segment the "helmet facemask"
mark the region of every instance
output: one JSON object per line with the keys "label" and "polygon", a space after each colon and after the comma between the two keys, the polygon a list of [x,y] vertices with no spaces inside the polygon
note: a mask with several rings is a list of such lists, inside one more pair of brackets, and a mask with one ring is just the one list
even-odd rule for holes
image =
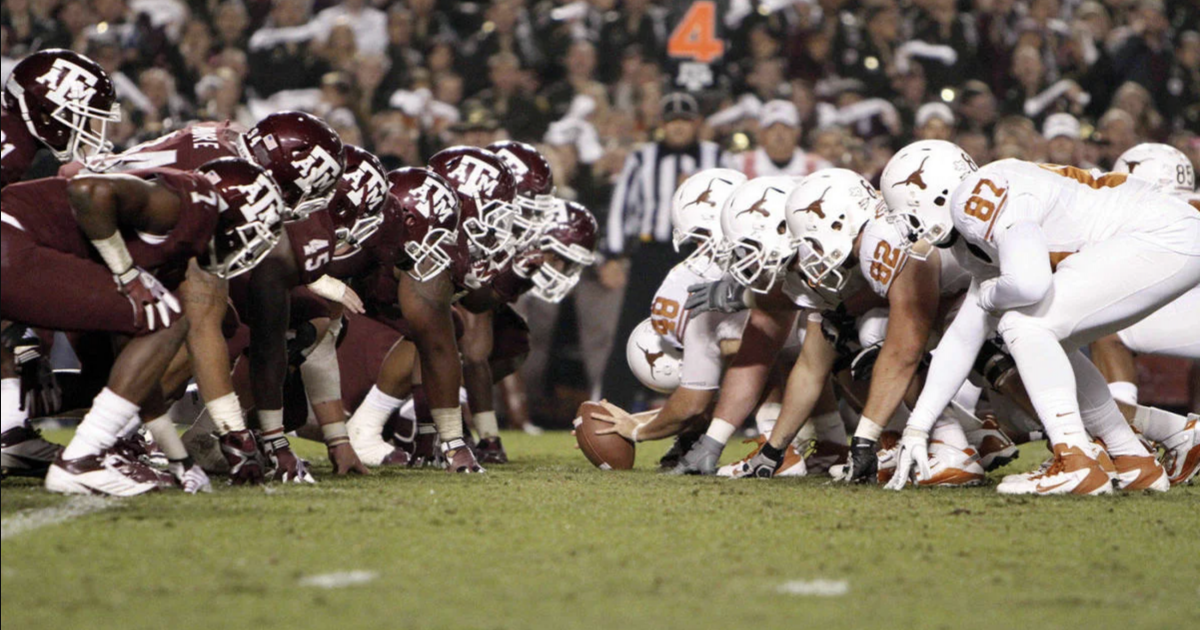
{"label": "helmet facemask", "polygon": [[571,292],[578,282],[584,268],[591,266],[595,261],[595,254],[586,248],[577,244],[566,244],[556,238],[548,236],[543,238],[541,246],[543,253],[541,264],[534,270],[530,278],[535,286],[531,291],[534,296],[547,302],[554,303],[561,302]]}
{"label": "helmet facemask", "polygon": [[[107,138],[108,124],[117,123],[122,119],[119,104],[115,103],[107,110],[91,107],[85,98],[79,98],[69,94],[52,111],[46,111],[36,104],[31,104],[25,96],[24,89],[15,81],[10,81],[7,89],[15,96],[20,108],[20,113],[32,135],[42,141],[59,161],[66,162],[74,160],[86,163],[90,160],[98,159],[112,152],[113,144]],[[51,120],[67,129],[66,138],[61,137],[63,132],[52,128]],[[94,129],[93,124],[99,125],[99,130]]]}
{"label": "helmet facemask", "polygon": [[683,263],[687,269],[700,276],[706,276],[715,271],[722,270],[728,265],[730,253],[727,245],[722,238],[714,237],[710,228],[694,226],[685,231],[676,228],[673,232],[673,245],[677,253],[681,253],[682,248],[691,244],[695,244],[695,249],[686,256]]}
{"label": "helmet facemask", "polygon": [[421,242],[407,241],[404,245],[404,252],[413,265],[405,272],[417,282],[427,282],[450,267],[452,261],[449,255],[442,248],[443,243],[454,244],[457,239],[452,231],[442,228],[436,228],[430,230]]}
{"label": "helmet facemask", "polygon": [[837,237],[830,239],[836,243],[830,243],[828,248],[815,238],[806,237],[797,242],[797,264],[812,286],[837,292],[844,288],[850,276],[843,267],[850,256],[851,243],[842,242],[849,239]]}
{"label": "helmet facemask", "polygon": [[766,251],[757,240],[750,238],[742,238],[730,246],[728,256],[729,260],[728,273],[744,286],[759,294],[769,293],[773,287],[779,274],[787,263],[789,256],[774,252]]}
{"label": "helmet facemask", "polygon": [[[280,235],[273,232],[264,222],[256,220],[236,227],[220,239],[215,234],[209,245],[209,265],[206,270],[222,279],[231,279],[251,270],[265,258],[279,241]],[[218,240],[225,241],[218,244]]]}

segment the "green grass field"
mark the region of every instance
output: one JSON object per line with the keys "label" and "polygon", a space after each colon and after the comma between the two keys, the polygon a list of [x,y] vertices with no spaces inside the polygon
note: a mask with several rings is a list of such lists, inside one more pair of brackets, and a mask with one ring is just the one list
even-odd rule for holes
{"label": "green grass field", "polygon": [[[197,498],[171,492],[123,501],[56,498],[26,480],[3,482],[2,624],[4,629],[186,630],[195,628],[476,629],[848,629],[1200,628],[1200,485],[1157,496],[1029,499],[999,497],[992,488],[887,492],[874,488],[834,486],[825,479],[738,481],[660,476],[650,468],[666,445],[643,446],[637,472],[607,474],[591,468],[565,433],[533,438],[511,433],[504,438],[516,462],[481,477],[455,477],[439,471],[386,471],[365,479],[328,479],[313,487],[227,488]],[[313,585],[305,578],[352,571],[360,583],[331,589]],[[1035,445],[1012,467],[995,475],[1036,466],[1045,453]],[[320,446],[304,450],[327,473]],[[63,522],[35,527],[49,516],[63,516]]]}

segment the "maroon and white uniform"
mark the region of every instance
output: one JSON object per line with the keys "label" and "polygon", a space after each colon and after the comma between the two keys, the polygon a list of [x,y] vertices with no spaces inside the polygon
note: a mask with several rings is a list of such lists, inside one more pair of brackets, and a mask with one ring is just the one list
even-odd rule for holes
{"label": "maroon and white uniform", "polygon": [[[160,138],[137,145],[119,154],[112,155],[88,165],[90,170],[109,173],[164,167],[192,170],[212,160],[224,157],[243,157],[238,148],[241,136],[246,130],[237,123],[227,121],[221,122],[196,123]],[[63,168],[78,170],[77,162]]]}
{"label": "maroon and white uniform", "polygon": [[38,149],[38,142],[30,133],[18,115],[9,113],[7,109],[0,108],[0,188],[22,181],[29,170]]}
{"label": "maroon and white uniform", "polygon": [[[30,325],[69,332],[100,331],[135,335],[143,333],[144,323],[125,296],[118,291],[112,275],[77,224],[67,193],[68,179],[56,177],[8,186],[0,200],[3,255],[2,318]],[[178,222],[166,236],[147,235],[122,226],[121,230],[134,264],[154,274],[169,289],[174,289],[184,280],[189,259],[205,255],[217,223],[220,210],[218,196],[211,183],[201,175],[168,169],[152,169],[131,174],[153,181],[177,193],[181,203]]]}

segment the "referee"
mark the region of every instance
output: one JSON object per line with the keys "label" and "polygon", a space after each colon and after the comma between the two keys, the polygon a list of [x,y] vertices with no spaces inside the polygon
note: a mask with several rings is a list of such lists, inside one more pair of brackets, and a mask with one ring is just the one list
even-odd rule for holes
{"label": "referee", "polygon": [[650,315],[651,303],[660,284],[679,259],[672,246],[671,201],[676,188],[690,175],[701,170],[718,167],[721,162],[721,149],[716,143],[699,140],[698,136],[702,119],[696,99],[687,93],[673,93],[662,99],[660,140],[639,146],[628,156],[614,190],[607,222],[606,240],[604,246],[607,259],[600,271],[601,280],[612,289],[624,285],[625,291],[616,333],[603,380],[603,396],[626,410],[647,399],[648,391],[636,380],[626,362],[625,343],[635,327]]}

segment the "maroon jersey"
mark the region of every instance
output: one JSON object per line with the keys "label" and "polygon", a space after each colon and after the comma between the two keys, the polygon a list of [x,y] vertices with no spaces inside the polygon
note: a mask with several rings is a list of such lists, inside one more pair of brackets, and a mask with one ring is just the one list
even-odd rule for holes
{"label": "maroon jersey", "polygon": [[122,172],[163,167],[192,170],[214,159],[225,157],[239,157],[238,142],[245,129],[238,124],[230,121],[215,123],[197,123],[162,137],[133,147],[119,154],[110,156],[97,163],[93,170],[101,172]]}
{"label": "maroon jersey", "polygon": [[[127,227],[120,228],[134,264],[151,272],[170,289],[182,282],[190,259],[204,254],[215,229],[220,208],[217,194],[208,180],[197,174],[169,169],[150,169],[130,174],[155,182],[176,193],[181,202],[178,222],[167,235],[146,235]],[[6,188],[1,201],[6,222],[11,221],[40,245],[83,258],[100,259],[77,224],[67,193],[68,180],[60,176],[12,185]]]}
{"label": "maroon jersey", "polygon": [[23,180],[31,165],[38,149],[38,142],[30,133],[18,114],[10,114],[6,109],[0,108],[0,156],[0,189]]}
{"label": "maroon jersey", "polygon": [[326,210],[311,213],[306,219],[285,223],[284,228],[287,233],[293,256],[299,272],[300,284],[306,285],[315,281],[327,273],[332,257],[336,241],[335,230],[332,220]]}

